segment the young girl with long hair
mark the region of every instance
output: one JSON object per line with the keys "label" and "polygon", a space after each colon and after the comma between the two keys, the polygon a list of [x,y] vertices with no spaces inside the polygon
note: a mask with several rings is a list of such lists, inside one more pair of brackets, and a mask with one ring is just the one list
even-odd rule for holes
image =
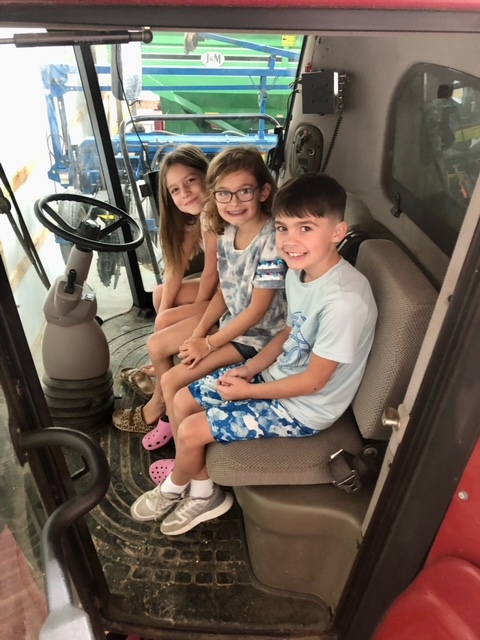
{"label": "young girl with long hair", "polygon": [[[154,328],[157,331],[173,325],[180,320],[203,313],[214,293],[218,283],[218,276],[216,260],[216,234],[205,225],[203,211],[208,195],[205,181],[209,161],[200,149],[191,145],[183,145],[166,155],[161,163],[159,172],[160,234],[160,246],[162,251],[164,267],[164,283],[155,286],[153,290],[153,305],[157,313]],[[145,399],[151,397],[155,386],[149,377],[156,375],[152,364],[139,368],[126,368],[121,371],[121,380]],[[191,261],[204,249],[204,267],[200,278],[184,279],[184,275]]]}
{"label": "young girl with long hair", "polygon": [[[202,316],[185,320],[174,325],[185,329],[184,339],[177,343],[181,363],[173,367],[166,364],[169,342],[163,335],[172,328],[156,333],[148,339],[147,347],[159,380],[152,399],[136,413],[146,425],[158,425],[144,437],[143,444],[148,450],[156,449],[165,444],[165,422],[159,419],[166,409],[168,415],[175,393],[181,388],[222,366],[241,363],[253,356],[275,335],[284,328],[286,307],[284,288],[285,264],[277,257],[274,226],[270,210],[276,185],[258,150],[252,147],[234,147],[223,151],[211,161],[207,175],[207,185],[210,195],[206,211],[209,226],[218,234],[217,255],[220,286]],[[172,461],[160,461],[151,465],[150,474],[154,482],[161,482],[171,469]],[[131,420],[128,409],[123,415],[123,420]]]}
{"label": "young girl with long hair", "polygon": [[[219,281],[216,266],[216,237],[205,227],[202,214],[208,195],[208,191],[205,182],[208,165],[208,160],[201,150],[194,146],[186,145],[180,147],[166,156],[161,165],[159,173],[160,228],[160,244],[162,249],[164,262],[164,284],[155,286],[153,293],[153,303],[157,313],[155,330],[160,329],[188,316],[193,311],[199,311],[211,298]],[[184,274],[191,259],[197,255],[203,247],[205,254],[205,265],[200,278],[184,279]],[[186,306],[193,304],[198,305],[193,309]]]}

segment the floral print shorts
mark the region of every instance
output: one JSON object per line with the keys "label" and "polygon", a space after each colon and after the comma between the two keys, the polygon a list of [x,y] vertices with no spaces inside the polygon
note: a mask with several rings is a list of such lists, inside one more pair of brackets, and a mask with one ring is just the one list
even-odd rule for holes
{"label": "floral print shorts", "polygon": [[[235,367],[224,367],[211,374],[189,385],[190,392],[199,405],[206,410],[207,418],[215,440],[222,443],[261,438],[290,437],[304,437],[317,434],[318,430],[312,429],[298,422],[282,405],[278,400],[266,400],[258,399],[231,401],[225,401],[217,391],[217,380],[229,370]],[[257,383],[265,382],[261,375],[256,375],[252,382]]]}

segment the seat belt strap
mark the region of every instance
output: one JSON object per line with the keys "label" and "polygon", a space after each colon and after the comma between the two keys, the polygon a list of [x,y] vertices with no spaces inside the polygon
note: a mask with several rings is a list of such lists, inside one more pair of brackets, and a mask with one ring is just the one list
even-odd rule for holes
{"label": "seat belt strap", "polygon": [[328,465],[333,481],[333,485],[342,490],[348,493],[353,493],[359,490],[365,484],[376,477],[379,471],[378,459],[366,452],[371,452],[372,448],[371,446],[354,455],[342,449],[331,455]]}

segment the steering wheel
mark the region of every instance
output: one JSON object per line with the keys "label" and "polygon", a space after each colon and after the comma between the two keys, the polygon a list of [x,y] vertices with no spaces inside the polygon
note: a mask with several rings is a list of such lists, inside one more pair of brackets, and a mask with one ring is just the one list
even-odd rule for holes
{"label": "steering wheel", "polygon": [[[126,212],[110,204],[95,198],[69,193],[62,193],[45,196],[34,203],[34,210],[38,219],[45,227],[65,240],[84,249],[113,252],[124,252],[134,250],[142,244],[144,236],[141,226]],[[77,229],[69,225],[48,203],[64,201],[81,203],[89,206],[86,218],[81,221]],[[111,243],[102,241],[122,226],[126,221],[133,230],[134,239],[130,242],[118,243]],[[102,227],[98,221],[98,214],[94,210],[99,209],[115,216],[115,221]]]}

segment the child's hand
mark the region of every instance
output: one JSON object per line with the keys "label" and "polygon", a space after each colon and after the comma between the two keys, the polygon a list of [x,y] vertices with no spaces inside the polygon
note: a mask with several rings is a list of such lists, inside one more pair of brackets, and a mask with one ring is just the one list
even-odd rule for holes
{"label": "child's hand", "polygon": [[207,356],[210,352],[206,343],[205,338],[194,338],[192,337],[185,341],[181,346],[179,350],[179,356],[183,364],[188,365],[190,369],[194,368],[197,364]]}
{"label": "child's hand", "polygon": [[237,367],[230,369],[226,375],[219,377],[219,382],[226,378],[230,376],[238,377],[250,382],[254,376],[250,372],[246,363]]}
{"label": "child's hand", "polygon": [[217,390],[222,398],[229,401],[249,399],[251,397],[250,392],[251,384],[244,379],[240,377],[228,374],[219,378],[217,385]]}

